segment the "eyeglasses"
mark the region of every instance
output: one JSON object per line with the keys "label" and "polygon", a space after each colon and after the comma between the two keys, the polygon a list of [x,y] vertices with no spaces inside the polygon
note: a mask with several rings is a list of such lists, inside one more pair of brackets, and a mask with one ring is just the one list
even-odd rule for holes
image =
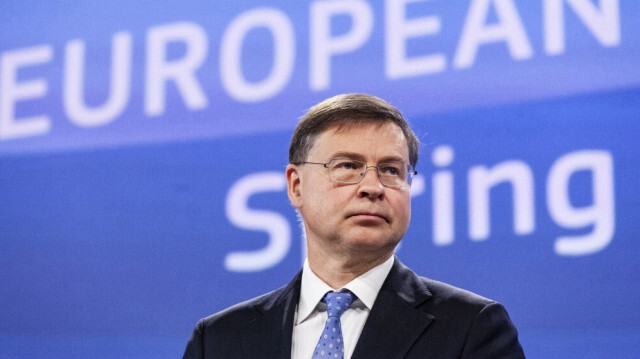
{"label": "eyeglasses", "polygon": [[322,165],[329,170],[329,176],[332,181],[340,183],[355,184],[360,182],[364,177],[368,168],[375,168],[379,179],[382,185],[391,188],[399,188],[403,187],[405,183],[410,185],[413,178],[417,173],[412,166],[408,165],[401,161],[392,161],[381,163],[376,166],[368,166],[365,162],[349,159],[333,159],[327,163],[307,162],[302,162],[302,164],[313,164]]}

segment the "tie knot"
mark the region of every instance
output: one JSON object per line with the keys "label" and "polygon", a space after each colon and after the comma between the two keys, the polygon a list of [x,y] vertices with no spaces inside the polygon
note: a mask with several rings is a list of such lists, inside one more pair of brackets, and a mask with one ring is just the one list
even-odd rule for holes
{"label": "tie knot", "polygon": [[330,317],[339,317],[349,308],[352,303],[354,299],[355,295],[349,291],[345,291],[343,292],[328,292],[325,296],[323,300],[326,303],[328,315]]}

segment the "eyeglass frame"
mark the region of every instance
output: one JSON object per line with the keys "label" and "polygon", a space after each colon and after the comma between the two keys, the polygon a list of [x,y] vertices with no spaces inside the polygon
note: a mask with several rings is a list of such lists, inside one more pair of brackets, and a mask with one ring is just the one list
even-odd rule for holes
{"label": "eyeglass frame", "polygon": [[[412,178],[419,173],[410,165],[405,164],[404,162],[399,160],[393,161],[382,162],[375,166],[369,165],[364,161],[346,158],[335,158],[326,163],[316,162],[304,161],[297,164],[312,164],[321,165],[328,170],[330,180],[335,183],[352,184],[356,184],[360,183],[365,176],[366,172],[369,168],[375,168],[377,176],[381,184],[385,187],[398,189],[403,188],[405,184],[411,186]],[[353,162],[361,163],[365,166],[361,173],[358,180],[355,182],[348,182],[335,180],[331,175],[331,170],[329,166],[330,163],[337,160],[345,160]],[[400,162],[407,167],[407,173],[401,184],[397,187],[386,184],[382,182],[382,178],[380,174],[379,166],[390,163],[394,163],[395,162]]]}

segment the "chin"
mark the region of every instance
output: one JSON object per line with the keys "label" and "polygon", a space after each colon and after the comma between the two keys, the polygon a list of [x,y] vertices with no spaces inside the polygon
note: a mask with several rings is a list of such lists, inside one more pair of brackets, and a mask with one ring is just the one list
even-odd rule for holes
{"label": "chin", "polygon": [[393,238],[376,236],[374,235],[363,235],[351,239],[347,241],[349,247],[356,250],[365,251],[379,251],[383,252],[385,251],[392,250],[396,247],[399,242],[399,239],[397,240]]}

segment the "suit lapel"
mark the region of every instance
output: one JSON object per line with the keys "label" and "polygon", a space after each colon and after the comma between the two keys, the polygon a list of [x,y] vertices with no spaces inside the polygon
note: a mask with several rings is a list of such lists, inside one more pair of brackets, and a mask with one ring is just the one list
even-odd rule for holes
{"label": "suit lapel", "polygon": [[274,320],[280,320],[280,331],[282,334],[281,342],[282,354],[279,358],[290,359],[291,355],[292,336],[295,312],[299,299],[301,283],[301,271],[292,282],[291,290],[281,297],[280,304],[283,308],[283,315],[279,318],[274,318]]}
{"label": "suit lapel", "polygon": [[376,299],[352,356],[353,359],[364,358],[391,358],[402,357],[406,354],[417,339],[431,323],[435,319],[431,315],[420,310],[418,306],[430,298],[431,294],[425,286],[418,280],[416,275],[403,265],[396,258],[395,262]]}

